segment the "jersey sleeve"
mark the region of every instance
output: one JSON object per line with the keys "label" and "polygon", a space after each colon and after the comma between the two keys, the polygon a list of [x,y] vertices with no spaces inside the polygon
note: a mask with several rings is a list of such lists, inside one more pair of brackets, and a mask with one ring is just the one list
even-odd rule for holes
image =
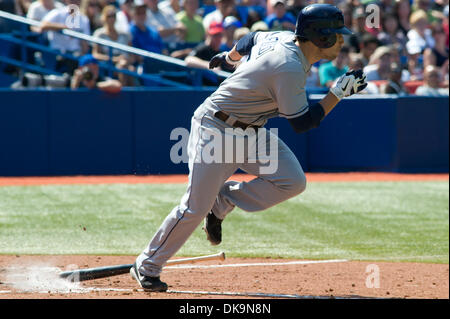
{"label": "jersey sleeve", "polygon": [[302,115],[308,111],[308,105],[305,87],[306,78],[306,74],[299,72],[295,72],[281,72],[273,77],[273,83],[272,87],[273,91],[273,97],[277,104],[279,116],[289,119],[297,117]]}

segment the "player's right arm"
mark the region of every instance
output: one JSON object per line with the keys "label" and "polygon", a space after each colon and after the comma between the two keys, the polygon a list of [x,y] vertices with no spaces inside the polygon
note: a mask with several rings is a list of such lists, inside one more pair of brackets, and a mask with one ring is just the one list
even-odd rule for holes
{"label": "player's right arm", "polygon": [[324,117],[330,113],[333,108],[337,105],[342,98],[352,95],[361,91],[368,85],[365,81],[366,77],[361,70],[356,71],[351,71],[340,77],[336,84],[332,87],[327,95],[319,102],[307,107],[307,111],[300,115],[300,116],[288,118],[289,121],[294,130],[298,133],[302,133],[319,126]]}
{"label": "player's right arm", "polygon": [[228,65],[233,66],[239,63],[243,56],[245,56],[249,54],[256,41],[255,39],[258,33],[259,32],[250,32],[239,40],[231,50],[227,52],[220,53],[213,57],[209,63],[209,68],[212,69],[222,65],[224,63],[230,64]]}

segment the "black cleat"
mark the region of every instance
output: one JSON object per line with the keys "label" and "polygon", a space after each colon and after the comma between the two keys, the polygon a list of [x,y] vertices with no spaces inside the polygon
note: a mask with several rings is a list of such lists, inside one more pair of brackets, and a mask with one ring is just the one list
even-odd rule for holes
{"label": "black cleat", "polygon": [[135,279],[144,290],[144,291],[151,292],[164,292],[168,289],[168,285],[160,280],[160,277],[151,277],[140,274],[137,268],[136,263],[134,263],[132,268],[131,266],[130,271],[131,276]]}
{"label": "black cleat", "polygon": [[218,218],[211,212],[209,212],[205,219],[205,223],[203,228],[206,232],[207,238],[211,243],[213,245],[218,245],[221,243],[222,239],[222,231],[221,224],[223,220],[222,220]]}

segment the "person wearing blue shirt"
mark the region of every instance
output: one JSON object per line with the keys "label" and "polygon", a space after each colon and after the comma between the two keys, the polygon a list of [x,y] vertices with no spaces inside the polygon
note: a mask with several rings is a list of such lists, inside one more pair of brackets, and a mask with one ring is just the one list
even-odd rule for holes
{"label": "person wearing blue shirt", "polygon": [[139,6],[135,6],[133,10],[133,22],[130,28],[130,32],[132,36],[132,45],[133,47],[141,49],[160,54],[163,54],[165,50],[163,42],[157,30],[154,29],[146,24],[146,18],[147,20],[146,12],[147,8],[146,8],[145,4]]}
{"label": "person wearing blue shirt", "polygon": [[348,46],[343,46],[340,51],[338,55],[334,60],[324,63],[319,66],[319,73],[320,85],[330,88],[334,83],[334,81],[344,74],[349,70],[348,66],[349,60],[349,55],[350,51]]}
{"label": "person wearing blue shirt", "polygon": [[268,26],[270,31],[279,31],[284,30],[295,31],[296,19],[291,13],[287,12],[286,5],[286,0],[269,0],[273,8],[273,14],[268,15],[264,21]]}

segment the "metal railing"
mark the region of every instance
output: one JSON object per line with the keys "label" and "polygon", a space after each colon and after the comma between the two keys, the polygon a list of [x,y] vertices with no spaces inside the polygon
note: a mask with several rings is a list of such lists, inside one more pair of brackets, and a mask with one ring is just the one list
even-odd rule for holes
{"label": "metal railing", "polygon": [[[212,71],[188,67],[186,63],[182,60],[121,44],[116,42],[95,37],[69,29],[64,29],[59,32],[67,36],[86,41],[91,44],[96,44],[108,47],[109,62],[100,64],[100,67],[108,70],[111,75],[114,72],[118,72],[138,78],[150,80],[165,86],[179,87],[188,88],[201,86],[203,75],[209,73],[209,77],[216,76],[221,79],[228,77],[230,73],[222,71]],[[69,59],[77,60],[79,58],[67,53],[63,53],[58,50],[50,48],[47,46],[29,41],[26,36],[31,32],[27,29],[31,26],[40,26],[40,22],[0,10],[0,18],[19,23],[21,29],[19,34],[0,33],[0,39],[17,44],[21,46],[21,59],[17,60],[10,57],[0,55],[0,62],[14,65],[24,70],[46,74],[59,74],[54,70],[48,69],[28,63],[26,59],[28,48],[50,53],[56,56],[62,56]],[[114,49],[130,54],[136,55],[155,63],[162,63],[168,65],[170,69],[175,69],[178,71],[166,71],[162,68],[157,74],[142,73],[142,74],[124,69],[117,69],[112,62],[113,52]],[[192,85],[188,85],[164,78],[164,76],[179,77],[189,77]]]}

